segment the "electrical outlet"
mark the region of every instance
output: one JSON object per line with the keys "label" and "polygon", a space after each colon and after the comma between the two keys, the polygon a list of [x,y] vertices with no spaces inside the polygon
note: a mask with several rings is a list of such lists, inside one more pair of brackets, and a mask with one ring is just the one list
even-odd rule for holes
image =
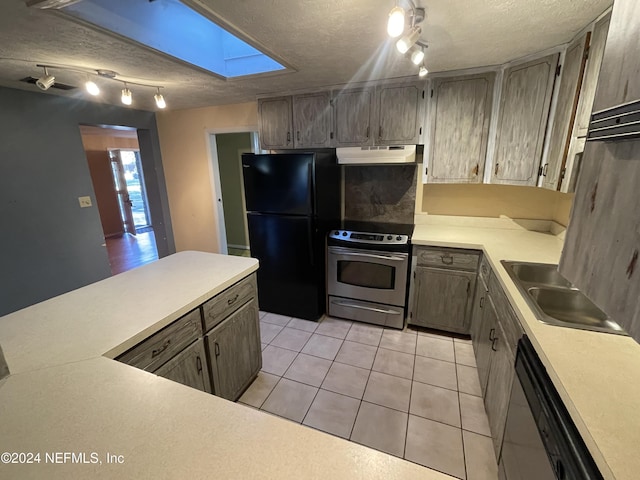
{"label": "electrical outlet", "polygon": [[85,208],[92,207],[92,203],[91,198],[90,196],[84,196],[82,197],[78,197],[78,200],[81,208]]}

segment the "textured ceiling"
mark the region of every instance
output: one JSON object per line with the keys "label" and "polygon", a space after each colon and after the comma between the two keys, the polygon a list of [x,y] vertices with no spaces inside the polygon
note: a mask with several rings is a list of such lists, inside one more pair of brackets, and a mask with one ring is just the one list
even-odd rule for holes
{"label": "textured ceiling", "polygon": [[[386,35],[387,15],[395,0],[189,0],[185,2],[199,7],[290,67],[289,71],[225,81],[152,51],[82,25],[56,13],[27,8],[22,0],[1,0],[0,5],[0,85],[40,92],[35,85],[28,85],[17,81],[27,76],[39,77],[43,72],[34,65],[41,63],[117,71],[124,80],[161,85],[170,110],[252,101],[258,95],[375,79],[392,78],[415,75],[416,67],[399,55]],[[499,64],[566,42],[610,5],[611,0],[446,0],[418,0],[416,4],[426,8],[427,15],[421,39],[429,43],[425,62],[431,72],[435,72]],[[82,88],[69,92],[48,90],[45,94],[76,96],[119,105],[120,84],[107,79],[97,79],[103,92],[99,98],[89,97]],[[134,108],[154,111],[153,89],[131,86],[134,96]],[[52,70],[58,81],[81,87],[86,78],[84,74]]]}

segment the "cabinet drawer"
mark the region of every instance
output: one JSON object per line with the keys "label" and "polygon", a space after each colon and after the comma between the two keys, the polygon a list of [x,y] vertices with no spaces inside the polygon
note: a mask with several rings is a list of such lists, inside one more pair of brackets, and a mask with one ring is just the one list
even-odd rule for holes
{"label": "cabinet drawer", "polygon": [[209,300],[203,304],[203,312],[205,332],[210,330],[243,305],[256,296],[257,287],[255,274],[252,274]]}
{"label": "cabinet drawer", "polygon": [[187,314],[142,342],[120,356],[116,360],[147,371],[153,371],[169,360],[175,355],[202,335],[202,323],[199,307]]}
{"label": "cabinet drawer", "polygon": [[450,249],[418,248],[416,252],[417,260],[417,265],[433,266],[441,268],[448,268],[473,271],[477,270],[480,256],[479,252],[466,250]]}

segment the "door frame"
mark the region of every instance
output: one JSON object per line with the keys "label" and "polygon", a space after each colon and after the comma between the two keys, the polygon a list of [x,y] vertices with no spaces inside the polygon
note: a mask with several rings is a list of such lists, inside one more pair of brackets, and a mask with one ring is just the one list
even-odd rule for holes
{"label": "door frame", "polygon": [[[228,250],[221,188],[219,168],[219,161],[216,140],[216,135],[234,133],[249,133],[251,136],[253,153],[262,153],[259,144],[258,129],[257,125],[233,127],[205,129],[205,141],[207,150],[209,175],[212,196],[211,200],[213,204],[214,221],[219,248],[219,253],[224,254],[228,254]],[[245,217],[245,229],[247,228],[246,215],[246,208],[243,204],[243,213]]]}

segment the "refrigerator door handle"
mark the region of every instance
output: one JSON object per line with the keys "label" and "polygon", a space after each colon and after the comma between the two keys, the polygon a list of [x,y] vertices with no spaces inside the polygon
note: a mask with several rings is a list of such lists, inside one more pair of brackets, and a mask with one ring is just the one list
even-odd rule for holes
{"label": "refrigerator door handle", "polygon": [[315,262],[313,244],[313,230],[314,230],[312,222],[308,222],[308,235],[307,240],[308,246],[308,250],[310,261],[311,266],[315,266]]}

